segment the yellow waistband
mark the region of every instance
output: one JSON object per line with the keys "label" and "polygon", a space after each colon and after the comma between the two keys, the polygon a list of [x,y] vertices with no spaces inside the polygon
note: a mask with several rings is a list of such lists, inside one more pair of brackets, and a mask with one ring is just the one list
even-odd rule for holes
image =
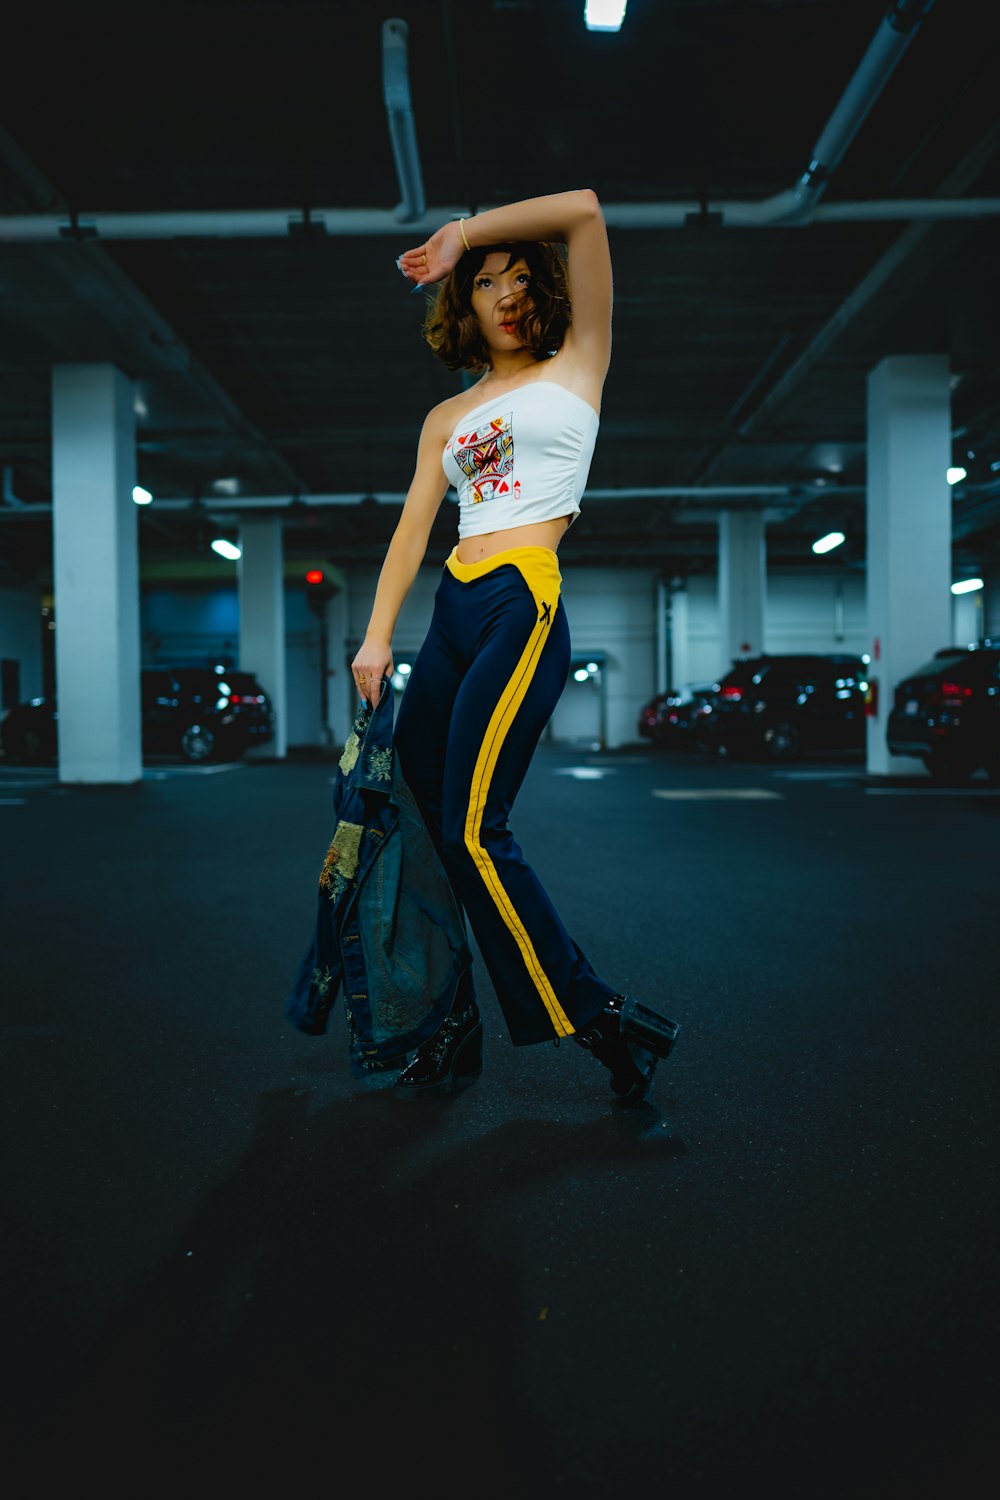
{"label": "yellow waistband", "polygon": [[500,566],[513,565],[519,569],[537,604],[548,603],[553,609],[559,597],[561,582],[557,553],[552,549],[539,546],[524,546],[504,550],[469,565],[458,560],[456,544],[444,565],[462,583],[474,581]]}

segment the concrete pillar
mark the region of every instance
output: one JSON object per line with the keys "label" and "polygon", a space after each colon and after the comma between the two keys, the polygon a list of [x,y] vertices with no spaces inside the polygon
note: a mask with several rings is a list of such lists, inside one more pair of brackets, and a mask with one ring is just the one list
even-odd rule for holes
{"label": "concrete pillar", "polygon": [[243,519],[240,528],[241,556],[237,564],[240,614],[240,668],[254,673],[271,700],[275,716],[274,739],[266,744],[251,748],[247,753],[250,758],[283,758],[287,755],[286,668],[283,544],[283,530],[280,516]]}
{"label": "concrete pillar", "polygon": [[728,671],[734,658],[757,655],[764,650],[764,617],[766,590],[765,524],[762,513],[755,511],[723,511],[719,518],[718,598],[719,602],[721,673]]}
{"label": "concrete pillar", "polygon": [[670,621],[669,616],[670,601],[667,581],[658,574],[654,580],[653,605],[654,644],[655,665],[654,670],[655,683],[654,688],[655,694],[662,694],[668,689],[670,672],[669,651]]}
{"label": "concrete pillar", "polygon": [[895,684],[951,641],[951,497],[946,475],[951,456],[949,362],[946,355],[889,356],[869,373],[867,404],[867,618],[871,636],[869,678],[877,684],[876,712],[868,718],[867,767],[871,774],[906,774],[922,768],[912,757],[890,757],[886,743],[886,725]]}
{"label": "concrete pillar", "polygon": [[983,615],[984,607],[984,589],[970,593],[951,596],[951,612],[952,626],[947,643],[965,646],[973,644],[984,638],[986,634]]}
{"label": "concrete pillar", "polygon": [[72,783],[134,784],[142,779],[139,593],[137,518],[132,492],[136,481],[133,385],[115,366],[103,363],[54,366],[52,373],[53,576],[54,580],[56,692],[58,701],[59,780]]}
{"label": "concrete pillar", "polygon": [[689,600],[686,586],[675,581],[671,588],[669,599],[670,622],[669,641],[670,650],[669,683],[670,688],[678,688],[690,680]]}
{"label": "concrete pillar", "polygon": [[987,566],[983,569],[984,589],[982,594],[983,604],[982,613],[984,634],[987,639],[1000,640],[1000,567]]}

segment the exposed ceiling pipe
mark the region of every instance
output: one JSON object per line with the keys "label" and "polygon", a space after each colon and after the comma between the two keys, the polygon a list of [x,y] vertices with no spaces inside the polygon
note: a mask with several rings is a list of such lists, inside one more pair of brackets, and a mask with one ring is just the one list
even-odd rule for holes
{"label": "exposed ceiling pipe", "polygon": [[410,223],[423,218],[426,206],[411,97],[408,64],[408,25],[403,19],[387,19],[382,25],[383,93],[389,131],[401,196],[396,212],[397,222]]}
{"label": "exposed ceiling pipe", "polygon": [[790,223],[806,220],[813,216],[820,197],[824,193],[832,174],[843,158],[924,18],[935,0],[892,0],[872,40],[815,145],[807,169],[792,189],[766,200],[759,206],[766,222]]}
{"label": "exposed ceiling pipe", "polygon": [[[0,244],[64,241],[143,241],[182,238],[276,238],[306,234],[342,237],[382,236],[398,238],[404,221],[390,210],[319,208],[307,212],[295,209],[92,213],[83,215],[50,214],[0,215]],[[1000,216],[1000,197],[873,200],[817,206],[807,218],[778,218],[764,203],[723,201],[709,208],[713,222],[736,228],[800,228],[817,223],[977,219]],[[642,230],[686,228],[704,215],[704,205],[693,203],[649,203],[602,203],[605,221],[610,228]],[[460,205],[427,209],[420,218],[407,222],[408,229],[430,233],[448,220],[462,216]]]}
{"label": "exposed ceiling pipe", "polygon": [[[364,503],[402,507],[406,497],[403,492],[364,493],[363,492],[233,497],[199,500],[182,498],[158,499],[140,509],[144,518],[159,512],[184,512],[220,518],[251,510],[272,510],[299,513],[305,510],[338,507],[356,507]],[[801,499],[803,492],[816,499],[864,494],[864,485],[813,486],[801,484],[632,487],[586,489],[583,500],[604,501],[681,498],[713,502],[723,499]],[[12,512],[20,517],[51,515],[51,502],[27,503],[23,510]]]}
{"label": "exposed ceiling pipe", "polygon": [[[445,221],[467,213],[467,205],[427,209],[417,147],[408,69],[408,26],[399,18],[383,22],[383,94],[402,200],[395,210],[336,208],[115,213],[0,215],[0,243],[90,239],[139,240],[204,237],[267,238],[304,234],[343,236],[398,236],[400,224],[431,233]],[[892,0],[865,54],[813,148],[809,165],[794,187],[760,201],[705,203],[607,203],[602,206],[608,227],[624,229],[679,229],[706,221],[733,227],[800,227],[817,222],[976,219],[1000,215],[1000,198],[892,199],[820,205],[819,198],[935,0]]]}
{"label": "exposed ceiling pipe", "polygon": [[17,510],[23,510],[27,503],[15,494],[13,488],[13,468],[9,465],[4,465],[2,473],[2,503]]}
{"label": "exposed ceiling pipe", "polygon": [[[924,242],[930,232],[926,223],[911,223],[884,253],[840,304],[758,402],[754,409],[742,419],[737,430],[740,437],[745,438],[775,413],[842,335],[866,315],[875,298],[893,279]],[[958,192],[978,177],[993,156],[1000,141],[1000,125],[995,125],[952,171],[941,188],[947,194]],[[716,461],[721,460],[728,444],[718,453]]]}

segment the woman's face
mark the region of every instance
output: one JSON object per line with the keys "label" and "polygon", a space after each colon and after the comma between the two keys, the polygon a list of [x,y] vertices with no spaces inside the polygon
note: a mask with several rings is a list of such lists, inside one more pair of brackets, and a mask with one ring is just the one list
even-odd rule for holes
{"label": "woman's face", "polygon": [[471,305],[489,349],[504,352],[523,347],[517,335],[515,318],[523,311],[524,300],[530,301],[530,273],[524,257],[511,261],[506,251],[488,253],[473,282]]}

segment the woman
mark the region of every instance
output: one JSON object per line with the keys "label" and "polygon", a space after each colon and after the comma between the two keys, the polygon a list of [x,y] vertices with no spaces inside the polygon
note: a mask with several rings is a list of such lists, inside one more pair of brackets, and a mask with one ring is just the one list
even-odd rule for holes
{"label": "woman", "polygon": [[[423,560],[431,527],[450,482],[460,495],[459,541],[444,567],[429,631],[411,671],[397,716],[394,741],[401,767],[472,927],[515,1046],[572,1036],[610,1070],[615,1096],[633,1103],[647,1091],[658,1059],[668,1054],[678,1027],[599,978],[568,932],[506,826],[511,805],[566,681],[570,657],[569,626],[560,600],[559,541],[578,513],[592,455],[611,347],[612,271],[603,214],[594,192],[582,190],[528,199],[447,224],[397,262],[414,287],[438,285],[423,326],[428,344],[450,368],[482,372],[478,383],[434,407],[423,422],[413,480],[381,570],[368,629],[351,667],[362,698],[377,704],[383,676],[393,672],[391,640],[398,613]],[[394,1085],[404,1098],[444,1092],[481,1071],[481,1022],[470,979],[438,1032],[419,1048]],[[567,266],[552,242],[565,244]]]}

